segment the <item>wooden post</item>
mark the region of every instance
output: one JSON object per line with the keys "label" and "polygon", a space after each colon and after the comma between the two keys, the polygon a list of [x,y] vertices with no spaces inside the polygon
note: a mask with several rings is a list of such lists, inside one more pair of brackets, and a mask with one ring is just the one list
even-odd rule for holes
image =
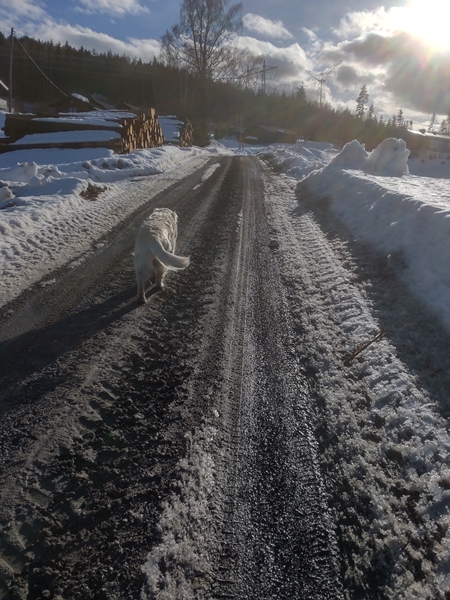
{"label": "wooden post", "polygon": [[12,110],[12,79],[13,57],[13,48],[14,30],[15,29],[11,28],[10,47],[10,55],[9,76],[9,111],[11,114]]}

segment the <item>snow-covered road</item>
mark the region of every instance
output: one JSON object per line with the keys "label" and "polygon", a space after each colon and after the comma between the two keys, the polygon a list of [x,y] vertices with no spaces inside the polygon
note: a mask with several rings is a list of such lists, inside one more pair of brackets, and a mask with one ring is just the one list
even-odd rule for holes
{"label": "snow-covered road", "polygon": [[[267,590],[289,599],[300,584],[293,576],[295,565],[310,558],[292,539],[301,530],[308,512],[301,508],[298,521],[286,510],[307,470],[295,462],[302,455],[297,417],[308,415],[303,441],[315,462],[309,489],[316,488],[328,538],[319,538],[315,558],[326,548],[323,590],[333,581],[333,564],[337,560],[336,592],[350,599],[445,599],[450,592],[450,359],[448,283],[450,190],[446,179],[395,173],[388,177],[367,169],[367,153],[357,142],[341,154],[328,144],[306,144],[257,150],[253,169],[232,179],[226,149],[219,145],[207,150],[158,149],[122,159],[106,154],[51,166],[46,162],[2,165],[0,265],[2,270],[0,340],[1,377],[11,403],[2,404],[5,449],[13,458],[3,471],[4,481],[31,482],[4,486],[0,581],[20,598],[39,593],[50,580],[57,595],[70,564],[87,565],[92,558],[82,548],[98,518],[97,543],[103,545],[90,574],[84,572],[77,592],[83,600],[103,588],[108,598],[126,588],[132,598],[141,596],[143,566],[149,597],[164,598],[164,585],[179,586],[179,598],[199,597],[207,589],[230,593],[237,589],[255,599],[266,600]],[[174,279],[165,295],[153,297],[141,318],[133,311],[132,232],[152,202],[173,204],[181,212],[180,247],[193,254],[192,266]],[[212,466],[240,453],[243,460],[235,470],[239,502],[228,498]],[[267,233],[254,237],[254,216],[246,203],[254,200],[247,181],[255,176],[267,214]],[[49,553],[50,569],[35,560],[46,543],[42,528],[53,542],[62,534],[70,560],[58,563],[58,553]],[[232,427],[237,421],[254,433],[252,389],[266,403],[253,403],[262,424],[269,423],[266,435],[232,437]],[[268,528],[271,496],[284,507],[271,481],[283,481],[286,501],[281,521]],[[272,565],[258,588],[245,585],[245,575],[261,563]],[[305,404],[301,412],[292,400],[270,408],[269,398],[288,388]],[[245,408],[223,402],[225,391],[240,389]],[[244,553],[246,534],[262,552],[255,559]],[[278,449],[293,448],[291,459],[277,470]],[[281,431],[272,425],[290,412],[295,418]],[[272,291],[262,292],[263,267],[277,271],[266,278]],[[17,452],[29,456],[17,474]],[[261,498],[261,524],[251,506]],[[273,361],[282,377],[266,377]],[[244,527],[241,537],[228,525],[233,520]],[[218,522],[230,539],[215,537]],[[122,569],[119,580],[103,565]],[[237,560],[242,571],[236,580],[231,576]],[[255,343],[257,337],[271,340],[268,348]],[[245,186],[243,209],[235,202]],[[254,463],[268,479],[257,479]],[[221,552],[210,554],[218,538]],[[172,528],[174,514],[184,521]],[[240,354],[248,348],[247,364]]]}

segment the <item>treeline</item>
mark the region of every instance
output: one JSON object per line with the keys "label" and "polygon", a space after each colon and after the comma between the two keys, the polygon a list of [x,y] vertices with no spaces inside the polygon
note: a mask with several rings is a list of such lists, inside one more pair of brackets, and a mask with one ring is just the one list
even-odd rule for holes
{"label": "treeline", "polygon": [[[63,93],[69,95],[74,92],[89,96],[95,93],[100,93],[114,101],[127,100],[129,96],[140,103],[145,101],[145,105],[151,105],[153,92],[150,65],[137,60],[133,61],[129,57],[114,55],[110,52],[105,54],[98,54],[82,48],[76,49],[67,44],[44,42],[24,36],[13,41],[13,93],[15,101],[32,102],[45,109],[54,101],[63,97]],[[6,83],[9,79],[10,39],[0,33],[0,79]],[[124,90],[127,97],[121,97]]]}
{"label": "treeline", "polygon": [[[249,133],[255,124],[271,125],[296,132],[298,136],[314,141],[330,141],[341,145],[356,138],[370,150],[387,137],[402,137],[406,130],[405,125],[379,120],[372,114],[357,114],[347,110],[335,110],[329,106],[319,107],[316,102],[309,101],[302,88],[293,94],[275,93],[263,94],[254,87],[228,82],[203,82],[184,71],[165,65],[156,59],[149,62],[111,53],[98,53],[81,48],[76,49],[67,44],[44,42],[24,36],[13,41],[13,95],[16,108],[22,110],[48,111],[51,103],[74,92],[89,97],[98,93],[111,105],[124,101],[143,109],[154,107],[159,114],[174,114],[188,117],[193,121],[197,144],[206,143],[208,123],[216,123],[219,136],[224,135],[230,127],[243,126]],[[7,84],[9,77],[10,39],[0,32],[0,79]]]}

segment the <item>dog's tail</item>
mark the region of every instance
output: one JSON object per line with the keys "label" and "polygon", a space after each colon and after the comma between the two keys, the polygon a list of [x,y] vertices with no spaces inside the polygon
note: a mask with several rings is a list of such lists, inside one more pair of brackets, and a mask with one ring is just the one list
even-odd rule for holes
{"label": "dog's tail", "polygon": [[151,244],[152,242],[152,250],[154,254],[159,260],[167,269],[174,270],[186,268],[190,263],[190,257],[186,257],[178,256],[169,252],[164,249],[162,245],[157,239],[153,238]]}

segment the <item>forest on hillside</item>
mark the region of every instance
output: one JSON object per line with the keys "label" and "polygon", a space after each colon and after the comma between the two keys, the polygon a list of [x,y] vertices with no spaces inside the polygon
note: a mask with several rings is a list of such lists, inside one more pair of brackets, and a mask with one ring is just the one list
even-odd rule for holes
{"label": "forest on hillside", "polygon": [[[160,114],[172,114],[189,117],[194,124],[197,145],[206,143],[207,123],[215,123],[220,137],[234,127],[243,126],[249,132],[257,124],[269,125],[293,131],[300,137],[316,141],[328,141],[342,145],[356,138],[370,150],[387,137],[403,137],[406,132],[406,124],[395,116],[387,122],[378,119],[368,110],[359,110],[355,99],[355,111],[334,109],[329,105],[322,106],[308,99],[302,87],[292,94],[274,92],[264,93],[256,82],[202,81],[187,70],[171,66],[156,58],[149,62],[111,53],[99,53],[61,43],[45,42],[24,36],[14,40],[12,57],[14,106],[16,110],[32,110],[36,112],[49,112],[51,103],[75,92],[88,97],[98,94],[113,106],[123,101],[145,110],[151,106]],[[0,80],[9,82],[10,38],[0,32]]]}

